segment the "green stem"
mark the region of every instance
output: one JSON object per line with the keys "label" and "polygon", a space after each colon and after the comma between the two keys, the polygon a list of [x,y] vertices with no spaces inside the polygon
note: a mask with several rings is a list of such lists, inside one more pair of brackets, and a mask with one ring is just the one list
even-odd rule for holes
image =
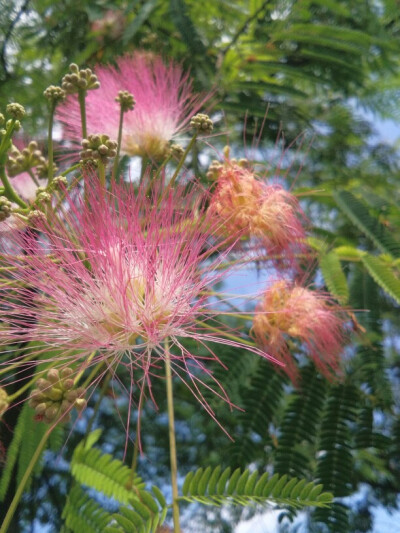
{"label": "green stem", "polygon": [[51,106],[49,118],[48,133],[48,185],[50,185],[53,179],[53,141],[52,136],[54,117],[55,107],[55,103],[51,101]]}
{"label": "green stem", "polygon": [[172,376],[171,367],[171,360],[168,339],[165,342],[165,357],[166,379],[167,396],[168,416],[169,437],[170,453],[171,478],[172,490],[172,505],[174,529],[174,533],[180,533],[180,521],[178,497],[179,498],[177,482],[177,456],[176,449],[175,430],[174,417],[173,394]]}
{"label": "green stem", "polygon": [[124,112],[122,107],[122,105],[120,109],[119,126],[118,130],[117,149],[117,153],[114,161],[112,179],[114,179],[117,183],[118,181],[118,176],[117,176],[121,146],[122,141],[123,121]]}
{"label": "green stem", "polygon": [[106,183],[106,179],[105,166],[103,162],[99,160],[98,163],[98,168],[100,184],[103,186],[101,187],[105,187]]}
{"label": "green stem", "polygon": [[27,171],[35,185],[38,187],[40,186],[39,182],[35,176],[32,170],[33,169],[28,169]]}
{"label": "green stem", "polygon": [[86,95],[86,91],[82,89],[79,89],[78,93],[78,97],[80,108],[81,119],[82,131],[82,138],[85,139],[87,138],[87,133],[86,114],[85,101]]}
{"label": "green stem", "polygon": [[78,163],[70,167],[61,173],[61,176],[67,176],[68,174],[69,173],[81,167],[80,163]]}
{"label": "green stem", "polygon": [[188,154],[194,145],[195,142],[198,134],[197,130],[193,136],[181,158],[173,175],[170,181],[169,185],[172,186],[174,185],[180,171]]}
{"label": "green stem", "polygon": [[140,418],[141,414],[139,410],[138,412],[138,417],[136,425],[136,437],[134,445],[134,449],[131,466],[131,470],[129,484],[129,488],[132,488],[135,474],[136,473],[138,457],[139,447],[139,440],[140,422]]}
{"label": "green stem", "polygon": [[43,436],[31,459],[27,468],[26,469],[19,485],[9,508],[6,515],[0,530],[0,533],[6,533],[22,496],[27,483],[37,462],[41,455],[45,447],[47,441],[54,427],[50,427]]}
{"label": "green stem", "polygon": [[143,181],[146,171],[149,160],[150,159],[146,156],[142,156],[141,169],[140,179],[139,184],[142,185]]}
{"label": "green stem", "polygon": [[5,170],[3,166],[0,166],[0,178],[3,184],[4,188],[4,194],[9,200],[14,202],[25,209],[26,208],[28,207],[26,203],[19,197],[11,185],[5,173]]}

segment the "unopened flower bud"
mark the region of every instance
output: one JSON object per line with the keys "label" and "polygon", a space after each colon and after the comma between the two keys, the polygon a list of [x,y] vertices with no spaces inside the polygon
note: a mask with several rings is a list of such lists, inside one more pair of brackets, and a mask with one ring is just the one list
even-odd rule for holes
{"label": "unopened flower bud", "polygon": [[9,154],[6,166],[9,176],[13,177],[20,173],[25,172],[46,162],[40,150],[38,150],[38,145],[35,141],[31,141],[28,146],[19,151],[14,145]]}
{"label": "unopened flower bud", "polygon": [[59,411],[59,407],[56,405],[52,405],[45,410],[45,422],[52,422],[56,417]]}
{"label": "unopened flower bud", "polygon": [[115,99],[120,105],[121,108],[123,112],[125,112],[129,110],[133,110],[136,102],[132,94],[127,91],[120,91],[119,90],[118,95]]}
{"label": "unopened flower bud", "polygon": [[63,387],[66,391],[71,390],[74,386],[74,380],[70,378],[63,380]]}
{"label": "unopened flower bud", "polygon": [[15,119],[20,120],[24,117],[25,113],[25,109],[24,108],[21,104],[15,103],[9,103],[6,108],[7,114],[11,115],[11,117]]}
{"label": "unopened flower bud", "polygon": [[8,199],[8,198],[4,196],[0,196],[0,222],[5,220],[6,219],[11,215],[12,211],[12,204]]}
{"label": "unopened flower bud", "polygon": [[0,114],[0,126],[2,126],[4,124],[5,120],[5,118],[3,114],[1,112]]}
{"label": "unopened flower bud", "polygon": [[44,91],[44,95],[48,100],[56,105],[59,103],[64,101],[66,97],[66,93],[65,90],[60,87],[52,85],[51,85]]}
{"label": "unopened flower bud", "polygon": [[86,408],[87,403],[85,399],[81,398],[78,398],[75,402],[74,404],[76,408],[80,411],[81,411],[85,408]]}
{"label": "unopened flower bud", "polygon": [[215,161],[212,161],[206,174],[207,178],[210,180],[216,180],[218,177],[220,173],[223,168],[223,166],[219,161],[213,160]]}
{"label": "unopened flower bud", "polygon": [[47,379],[52,383],[56,383],[59,381],[60,377],[59,371],[55,368],[53,368],[49,370],[47,374]]}
{"label": "unopened flower bud", "polygon": [[108,136],[104,134],[93,134],[88,137],[88,139],[83,139],[81,143],[83,148],[83,149],[80,153],[81,160],[90,159],[99,160],[106,164],[109,158],[115,157],[117,148],[117,142],[110,140]]}
{"label": "unopened flower bud", "polygon": [[36,194],[36,198],[39,203],[47,203],[51,202],[51,194],[50,194],[47,192],[41,192],[38,194]]}
{"label": "unopened flower bud", "polygon": [[77,399],[78,395],[78,394],[77,390],[70,390],[66,392],[65,397],[68,401],[72,403],[73,402]]}
{"label": "unopened flower bud", "polygon": [[62,400],[63,396],[63,392],[60,388],[52,387],[46,392],[48,398],[55,402]]}
{"label": "unopened flower bud", "polygon": [[47,407],[46,403],[39,403],[34,407],[36,415],[42,415],[46,411]]}
{"label": "unopened flower bud", "polygon": [[62,379],[70,377],[73,373],[73,369],[69,367],[66,367],[60,370],[60,375]]}
{"label": "unopened flower bud", "polygon": [[184,148],[181,145],[177,144],[173,144],[169,147],[169,151],[172,157],[179,159],[183,156],[184,152]]}
{"label": "unopened flower bud", "polygon": [[46,220],[46,216],[42,211],[38,210],[32,210],[28,215],[28,220],[31,226],[36,227],[34,226],[40,225]]}
{"label": "unopened flower bud", "polygon": [[62,189],[68,186],[68,181],[66,177],[62,176],[57,176],[53,178],[52,183],[52,184],[55,189]]}
{"label": "unopened flower bud", "polygon": [[43,391],[47,389],[51,386],[50,382],[46,379],[42,378],[39,378],[36,383],[36,387],[40,390]]}
{"label": "unopened flower bud", "polygon": [[199,113],[200,114],[195,115],[190,121],[190,126],[201,134],[209,134],[212,132],[213,128],[213,123],[211,119],[210,119],[208,115]]}
{"label": "unopened flower bud", "polygon": [[75,93],[81,91],[83,91],[100,88],[100,84],[96,75],[88,68],[79,70],[79,68],[76,64],[72,64],[69,66],[71,74],[67,74],[63,77],[62,82],[62,90],[69,94]]}

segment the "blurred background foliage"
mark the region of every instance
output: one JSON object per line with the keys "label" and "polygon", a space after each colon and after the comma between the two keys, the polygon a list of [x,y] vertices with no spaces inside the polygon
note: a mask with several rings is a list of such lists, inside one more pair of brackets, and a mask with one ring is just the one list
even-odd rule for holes
{"label": "blurred background foliage", "polygon": [[[181,473],[200,465],[247,466],[319,480],[338,497],[333,507],[305,515],[306,531],[349,533],[373,531],[373,509],[380,503],[389,510],[397,508],[400,483],[400,357],[399,353],[400,253],[399,153],[396,145],[386,144],[375,130],[383,119],[399,119],[400,57],[400,8],[397,0],[218,0],[130,0],[59,0],[0,0],[0,109],[13,100],[25,105],[30,115],[24,122],[24,134],[39,140],[44,137],[48,111],[42,94],[47,85],[59,83],[71,62],[95,68],[97,63],[108,63],[129,50],[145,49],[179,61],[191,72],[197,91],[215,91],[212,113],[217,129],[228,131],[233,153],[244,154],[243,139],[248,152],[272,169],[278,161],[292,191],[299,195],[314,228],[311,243],[316,253],[315,279],[355,312],[353,344],[343,353],[345,376],[341,383],[329,384],[296,350],[303,364],[300,388],[295,389],[266,362],[241,352],[224,349],[217,354],[229,369],[229,375],[216,367],[215,374],[225,385],[233,402],[246,410],[231,412],[211,398],[219,420],[235,440],[232,444],[206,413],[200,411],[188,391],[177,384],[178,455]],[[32,520],[39,504],[39,518],[54,531],[61,531],[61,513],[69,486],[68,463],[86,425],[81,422],[62,449],[62,461],[56,445],[33,481],[19,513],[19,531],[42,531]],[[148,405],[143,420],[144,454],[139,465],[143,479],[164,480],[169,466],[164,396],[154,385],[159,411]],[[103,428],[102,442],[105,450],[122,458],[126,438],[116,417],[114,396],[119,392],[110,388],[99,412],[96,425]],[[188,510],[185,531],[231,532],[239,517],[236,509],[224,514],[203,510],[203,526]],[[283,515],[282,531],[292,531],[292,512]],[[219,151],[226,142],[226,134],[211,139]],[[13,435],[2,426],[2,439],[7,447]],[[275,142],[281,131],[290,149],[282,155],[283,141]],[[32,453],[23,443],[17,463]],[[118,408],[123,421],[129,406],[119,401]],[[26,436],[36,432],[33,420],[25,426]],[[89,402],[93,409],[97,394]],[[358,505],[351,503],[356,493]]]}

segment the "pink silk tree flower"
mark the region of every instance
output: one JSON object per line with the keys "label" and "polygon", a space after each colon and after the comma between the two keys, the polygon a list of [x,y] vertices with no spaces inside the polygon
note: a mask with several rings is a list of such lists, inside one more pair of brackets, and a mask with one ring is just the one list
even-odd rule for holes
{"label": "pink silk tree flower", "polygon": [[[202,382],[197,369],[205,371],[217,387],[214,392],[229,401],[222,387],[213,378],[204,362],[218,358],[208,345],[209,342],[244,347],[272,361],[277,362],[262,350],[241,340],[232,340],[232,332],[212,325],[212,321],[220,312],[212,308],[207,291],[225,274],[222,268],[226,252],[219,254],[215,239],[216,223],[204,212],[203,201],[194,189],[188,193],[181,188],[147,194],[143,187],[136,195],[127,187],[115,186],[110,194],[94,181],[88,188],[88,201],[70,201],[63,218],[55,216],[37,226],[34,231],[20,235],[18,244],[24,250],[25,256],[0,256],[0,266],[10,268],[10,279],[15,282],[14,288],[1,287],[0,319],[3,325],[0,340],[1,345],[24,341],[35,341],[39,347],[32,354],[32,361],[23,363],[34,365],[46,351],[57,352],[54,363],[59,366],[72,366],[79,371],[89,365],[101,364],[102,372],[109,370],[114,373],[120,365],[126,368],[143,396],[146,386],[151,395],[151,376],[162,373],[166,349],[170,350],[173,371],[183,380],[209,413],[214,416],[198,387]],[[206,347],[206,355],[201,356],[188,350],[181,341],[185,338],[193,339],[202,347]]]}
{"label": "pink silk tree flower", "polygon": [[220,221],[226,235],[239,233],[248,238],[254,238],[260,241],[269,253],[279,254],[287,252],[305,238],[305,232],[302,221],[305,217],[294,195],[287,191],[281,185],[271,185],[257,179],[254,173],[248,168],[234,161],[227,160],[224,165],[220,165],[215,172],[217,180],[216,187],[210,202],[210,210]]}
{"label": "pink silk tree flower", "polygon": [[340,308],[331,301],[327,295],[317,291],[313,291],[285,280],[279,280],[274,283],[266,290],[260,303],[257,308],[253,323],[252,333],[258,344],[267,350],[285,364],[284,370],[295,384],[298,377],[298,369],[288,344],[290,338],[296,339],[303,343],[318,369],[329,379],[333,379],[340,368],[340,356],[344,343],[344,325],[345,319],[344,312],[340,312]]}
{"label": "pink silk tree flower", "polygon": [[[100,83],[100,89],[87,92],[86,109],[88,134],[104,133],[114,140],[118,139],[119,117],[119,106],[115,100],[119,91],[127,91],[133,95],[136,102],[134,109],[125,114],[121,147],[121,153],[131,156],[143,156],[156,159],[165,156],[169,141],[187,126],[192,115],[196,113],[208,98],[192,92],[192,82],[187,74],[183,73],[180,66],[171,62],[167,64],[158,56],[150,53],[137,51],[132,54],[123,56],[117,60],[117,66],[101,66],[96,69],[96,74]],[[81,130],[80,111],[77,99],[70,96],[64,105],[58,107],[57,118],[65,124],[67,134],[71,134],[71,139],[80,143],[81,139]]]}

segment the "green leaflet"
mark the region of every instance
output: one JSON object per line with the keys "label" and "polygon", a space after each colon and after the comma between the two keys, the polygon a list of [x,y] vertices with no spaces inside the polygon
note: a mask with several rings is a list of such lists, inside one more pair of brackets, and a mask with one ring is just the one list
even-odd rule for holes
{"label": "green leaflet", "polygon": [[135,476],[132,490],[127,488],[131,475],[130,469],[120,461],[114,458],[109,454],[103,454],[100,450],[90,447],[96,442],[99,437],[98,430],[89,435],[88,439],[81,442],[76,448],[73,455],[71,463],[71,472],[76,481],[100,492],[109,497],[115,498],[119,503],[129,504],[130,500],[135,496],[136,492],[144,487],[141,478]]}
{"label": "green leaflet", "polygon": [[362,261],[371,276],[380,287],[398,303],[400,303],[400,280],[395,275],[389,265],[381,260],[380,258],[369,254],[362,255]]}
{"label": "green leaflet", "polygon": [[[3,500],[7,492],[15,464],[17,463],[17,483],[18,485],[37,447],[47,428],[44,423],[40,423],[34,420],[34,411],[25,403],[22,409],[15,427],[13,439],[7,451],[7,459],[2,472],[2,476],[0,482],[0,501]],[[40,461],[38,461],[33,471],[34,474],[40,472],[42,466]],[[30,487],[28,483],[26,490]]]}
{"label": "green leaflet", "polygon": [[154,533],[160,525],[164,522],[168,508],[161,492],[157,487],[153,487],[152,492],[144,490],[144,484],[139,476],[134,476],[132,489],[129,489],[131,474],[130,469],[120,461],[92,447],[100,437],[101,431],[97,429],[78,445],[74,452],[71,464],[72,474],[76,481],[121,503],[118,513],[109,514],[76,483],[71,490],[63,514],[65,525],[75,533],[96,533],[100,532],[109,533],[125,532]]}
{"label": "green leaflet", "polygon": [[346,277],[342,269],[341,263],[338,256],[333,250],[320,256],[320,266],[326,285],[331,293],[335,296],[338,301],[343,304],[347,304],[349,297],[349,292]]}
{"label": "green leaflet", "polygon": [[[295,478],[289,478],[285,475],[276,474],[270,478],[265,472],[261,475],[256,472],[251,473],[247,470],[236,469],[230,476],[226,476],[226,470],[221,474],[221,470],[218,466],[212,473],[207,468],[207,479],[212,480],[212,485],[207,482],[204,489],[203,469],[188,474],[184,482],[183,495],[180,499],[190,502],[199,502],[203,504],[219,506],[225,504],[231,504],[245,506],[267,503],[301,508],[307,506],[326,507],[332,502],[333,495],[326,492],[322,493],[322,485],[318,485],[312,482],[306,484],[305,480],[299,480]],[[215,479],[218,475],[222,483],[222,490],[215,490]],[[217,471],[216,476],[213,474]]]}
{"label": "green leaflet", "polygon": [[345,214],[359,229],[363,233],[373,242],[378,249],[385,253],[398,256],[400,252],[400,244],[394,240],[392,236],[387,230],[375,217],[371,216],[367,207],[351,193],[347,191],[341,191],[339,192],[334,192],[333,196],[338,206]]}

